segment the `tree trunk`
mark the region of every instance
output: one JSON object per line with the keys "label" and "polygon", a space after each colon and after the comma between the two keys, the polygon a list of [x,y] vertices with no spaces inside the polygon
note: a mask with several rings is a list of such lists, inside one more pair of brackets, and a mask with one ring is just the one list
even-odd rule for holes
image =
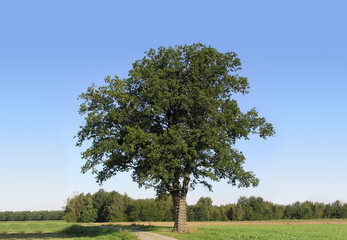
{"label": "tree trunk", "polygon": [[172,195],[174,210],[174,226],[173,231],[179,232],[182,233],[186,232],[186,194],[181,194],[177,191],[176,191],[171,194]]}

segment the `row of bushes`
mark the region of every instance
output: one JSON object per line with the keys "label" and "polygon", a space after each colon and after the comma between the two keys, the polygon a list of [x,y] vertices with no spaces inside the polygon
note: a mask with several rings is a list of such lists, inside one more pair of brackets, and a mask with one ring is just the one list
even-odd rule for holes
{"label": "row of bushes", "polygon": [[[307,201],[302,203],[298,202],[288,205],[280,205],[265,201],[260,197],[240,197],[237,203],[218,206],[213,206],[211,198],[200,198],[196,204],[187,206],[187,217],[188,221],[229,221],[258,220],[295,219],[343,218],[347,218],[347,204],[343,204],[339,201],[329,204],[320,203]],[[135,200],[126,195],[123,195],[116,192],[107,192],[100,190],[93,194],[79,194],[68,200],[66,206],[64,220],[71,222],[98,222],[137,221],[173,221],[173,206],[171,197],[166,195],[156,199],[141,199]]]}
{"label": "row of bushes", "polygon": [[110,192],[105,192],[104,190],[100,190],[93,194],[80,194],[68,200],[66,206],[64,219],[69,222],[105,222],[134,221],[173,221],[173,206],[171,198],[167,196],[157,199],[141,199],[135,200],[126,195],[122,195],[114,191]]}
{"label": "row of bushes", "polygon": [[64,216],[64,211],[17,211],[15,212],[11,211],[7,211],[5,212],[0,212],[0,221],[24,221],[39,220],[37,221],[44,220],[62,220]]}

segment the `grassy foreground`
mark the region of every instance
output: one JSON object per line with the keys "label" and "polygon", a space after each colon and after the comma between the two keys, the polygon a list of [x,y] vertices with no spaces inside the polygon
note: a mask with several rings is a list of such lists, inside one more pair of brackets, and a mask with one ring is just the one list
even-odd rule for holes
{"label": "grassy foreground", "polygon": [[[304,225],[221,225],[195,226],[189,227],[191,233],[184,234],[172,233],[172,227],[162,226],[158,226],[148,225],[150,226],[136,225],[124,226],[116,225],[114,226],[153,232],[173,237],[182,240],[230,240],[241,239],[276,240],[280,239],[285,240],[298,239],[302,240],[321,239],[347,240],[347,224],[306,224]],[[8,239],[12,240],[21,239],[36,239],[34,240],[43,239],[70,240],[74,239],[79,240],[106,240],[110,239],[117,240],[132,240],[137,238],[126,232],[122,232],[96,226],[84,226],[68,223],[61,221],[29,221],[27,222],[0,222],[0,239]]]}
{"label": "grassy foreground", "polygon": [[185,234],[176,234],[168,232],[162,234],[184,240],[186,239],[193,240],[203,240],[212,239],[216,240],[237,239],[247,239],[280,240],[278,239],[289,240],[295,239],[306,240],[319,239],[323,240],[332,239],[347,240],[347,225],[290,225],[286,226],[280,225],[250,225],[238,226],[234,225],[232,226],[197,226],[197,233]]}
{"label": "grassy foreground", "polygon": [[172,227],[147,225],[148,226],[140,225],[120,226],[129,229],[135,229],[153,232],[173,237],[182,240],[244,240],[250,239],[265,240],[317,240],[327,240],[331,239],[338,240],[347,240],[347,224],[309,224],[297,225],[219,225],[197,226],[188,226],[189,233],[183,234],[175,233],[171,233]]}
{"label": "grassy foreground", "polygon": [[117,240],[132,240],[137,238],[131,235],[127,232],[122,232],[110,229],[107,229],[94,226],[82,226],[74,224],[67,223],[62,221],[29,221],[25,222],[0,222],[0,239],[11,239],[9,240],[24,239],[26,240],[33,239],[37,240],[42,239],[70,240],[76,239],[77,240],[110,240],[108,239]]}

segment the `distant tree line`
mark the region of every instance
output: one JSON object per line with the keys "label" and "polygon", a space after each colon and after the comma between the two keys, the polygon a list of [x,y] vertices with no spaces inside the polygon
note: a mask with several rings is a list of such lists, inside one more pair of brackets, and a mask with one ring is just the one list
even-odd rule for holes
{"label": "distant tree line", "polygon": [[[66,206],[64,211],[12,211],[0,212],[0,221],[19,221],[42,220],[65,220],[69,222],[95,222],[146,221],[173,221],[173,206],[171,196],[167,195],[163,195],[155,199],[133,199],[125,194],[123,195],[113,191],[108,193],[102,189],[93,194],[80,194],[68,199]],[[294,219],[347,218],[347,204],[336,201],[330,204],[307,201],[301,203],[297,202],[289,205],[285,205],[275,204],[264,200],[260,197],[240,197],[236,203],[218,206],[213,205],[210,197],[201,197],[196,204],[187,206],[187,217],[188,221],[244,221]]]}
{"label": "distant tree line", "polygon": [[240,197],[237,203],[218,206],[213,206],[210,198],[200,198],[196,205],[188,206],[187,215],[189,221],[242,221],[246,220],[249,221],[268,220],[291,219],[310,219],[333,218],[347,218],[347,204],[343,204],[339,201],[329,204],[307,201],[301,203],[297,202],[289,205],[280,205],[265,201],[260,197],[255,197]]}
{"label": "distant tree line", "polygon": [[[187,206],[187,217],[188,221],[229,221],[260,220],[297,219],[343,218],[347,218],[347,204],[344,204],[339,201],[329,204],[307,201],[302,203],[298,202],[288,205],[280,205],[265,201],[260,197],[240,197],[237,203],[218,206],[213,205],[210,197],[201,197],[196,204]],[[173,221],[173,206],[171,196],[165,195],[155,199],[133,199],[125,194],[123,195],[114,191],[110,192],[100,190],[93,194],[80,194],[68,199],[65,211],[64,220],[71,222],[88,222],[151,221]]]}
{"label": "distant tree line", "polygon": [[64,211],[14,211],[7,211],[5,212],[0,212],[0,221],[30,221],[39,220],[37,221],[44,220],[62,220],[64,216]]}

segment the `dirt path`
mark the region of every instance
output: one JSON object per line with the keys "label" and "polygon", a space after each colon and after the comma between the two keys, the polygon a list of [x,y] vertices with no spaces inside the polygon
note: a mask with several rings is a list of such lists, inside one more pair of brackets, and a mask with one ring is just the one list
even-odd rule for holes
{"label": "dirt path", "polygon": [[138,236],[140,240],[176,240],[178,239],[174,238],[158,234],[149,232],[145,232],[139,231],[138,232],[134,232],[134,234]]}
{"label": "dirt path", "polygon": [[118,230],[125,230],[131,232],[135,235],[141,240],[176,240],[178,239],[174,238],[158,234],[149,232],[135,230],[131,229],[121,228],[116,227],[100,226],[103,228],[110,228]]}

